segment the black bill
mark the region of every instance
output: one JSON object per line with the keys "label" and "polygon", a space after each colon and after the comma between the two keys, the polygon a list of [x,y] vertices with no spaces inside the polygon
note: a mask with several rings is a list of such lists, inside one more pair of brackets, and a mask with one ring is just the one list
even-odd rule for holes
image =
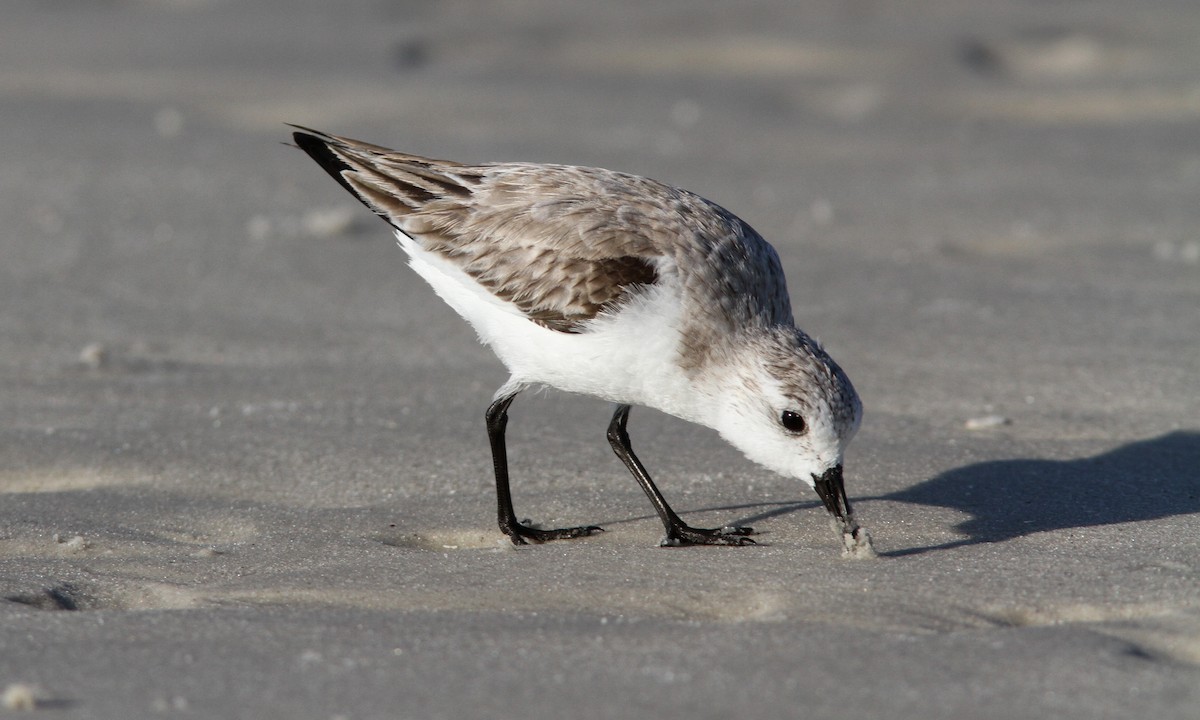
{"label": "black bill", "polygon": [[814,486],[817,493],[830,513],[845,524],[849,524],[853,517],[851,508],[845,492],[843,474],[843,468],[840,464],[827,470],[820,476],[813,474]]}

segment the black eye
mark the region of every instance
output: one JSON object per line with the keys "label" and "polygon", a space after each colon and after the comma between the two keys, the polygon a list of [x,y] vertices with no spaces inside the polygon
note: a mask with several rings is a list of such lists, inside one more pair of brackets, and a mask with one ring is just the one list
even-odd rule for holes
{"label": "black eye", "polygon": [[790,410],[785,410],[781,416],[781,424],[790,432],[794,434],[801,434],[805,432],[807,428],[807,424],[802,416]]}

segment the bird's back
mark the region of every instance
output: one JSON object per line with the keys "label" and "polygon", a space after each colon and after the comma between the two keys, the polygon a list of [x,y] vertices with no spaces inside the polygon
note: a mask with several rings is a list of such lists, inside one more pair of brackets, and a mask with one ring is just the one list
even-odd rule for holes
{"label": "bird's back", "polygon": [[784,277],[775,251],[752,228],[731,213],[693,193],[637,176],[597,168],[519,163],[468,165],[400,153],[354,140],[305,130],[295,133],[295,141],[361,201],[421,247],[454,265],[488,292],[543,328],[564,333],[587,333],[600,315],[619,312],[634,296],[658,285],[678,295],[682,307],[680,352],[694,363],[702,363],[713,345],[745,328],[793,324]]}

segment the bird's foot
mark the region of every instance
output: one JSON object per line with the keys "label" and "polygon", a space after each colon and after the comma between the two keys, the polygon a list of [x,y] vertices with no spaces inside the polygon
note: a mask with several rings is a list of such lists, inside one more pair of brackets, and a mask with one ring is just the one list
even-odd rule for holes
{"label": "bird's foot", "polygon": [[604,532],[604,529],[598,526],[583,526],[545,530],[514,522],[508,527],[501,526],[501,530],[508,536],[514,545],[539,544],[552,540],[571,539],[589,536]]}
{"label": "bird's foot", "polygon": [[685,525],[680,525],[669,529],[666,537],[661,541],[660,546],[665,547],[675,547],[691,545],[733,545],[740,546],[758,544],[749,536],[756,533],[751,527],[733,527],[729,526],[711,529],[695,528]]}

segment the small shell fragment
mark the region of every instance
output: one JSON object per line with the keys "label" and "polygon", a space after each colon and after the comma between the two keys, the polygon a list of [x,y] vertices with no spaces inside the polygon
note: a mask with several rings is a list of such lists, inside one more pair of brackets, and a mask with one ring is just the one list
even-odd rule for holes
{"label": "small shell fragment", "polygon": [[969,430],[981,430],[999,427],[1011,424],[1011,420],[1005,416],[994,414],[982,416],[968,419],[965,423],[965,428]]}

